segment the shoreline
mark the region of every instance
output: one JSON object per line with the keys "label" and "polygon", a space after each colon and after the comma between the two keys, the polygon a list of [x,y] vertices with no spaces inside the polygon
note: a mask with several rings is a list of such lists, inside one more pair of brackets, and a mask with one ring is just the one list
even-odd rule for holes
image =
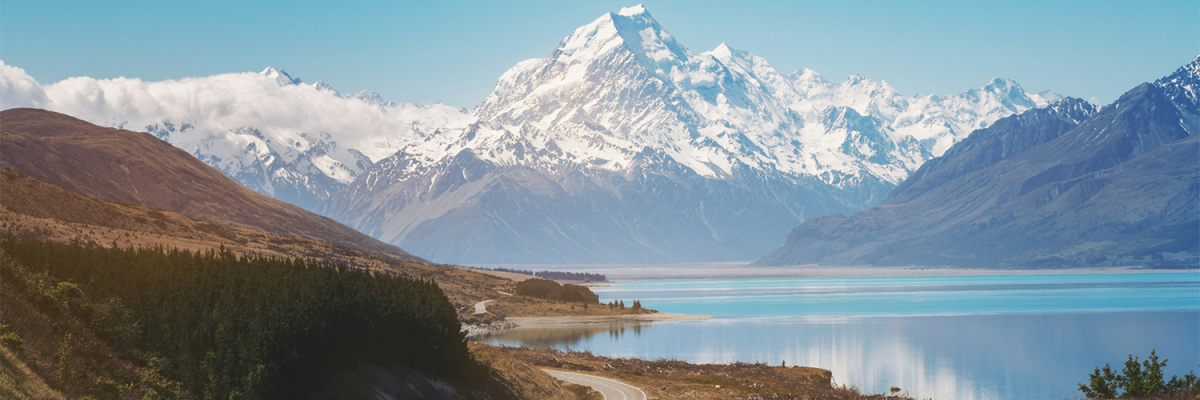
{"label": "shoreline", "polygon": [[527,317],[507,317],[502,321],[497,321],[489,324],[463,325],[461,329],[469,338],[479,336],[503,333],[513,329],[524,328],[568,327],[582,325],[622,323],[650,323],[657,322],[706,320],[714,317],[710,316],[660,312],[649,314],[638,314],[591,316],[549,316]]}
{"label": "shoreline", "polygon": [[608,315],[598,316],[549,316],[527,317],[508,317],[504,320],[515,324],[517,328],[526,327],[543,327],[591,324],[624,323],[642,323],[676,321],[703,320],[714,318],[711,316],[659,312],[648,314]]}
{"label": "shoreline", "polygon": [[[965,268],[959,267],[896,266],[892,267],[868,266],[834,266],[806,265],[774,267],[751,265],[747,262],[719,262],[711,263],[655,264],[619,264],[561,265],[525,265],[516,267],[571,272],[605,273],[608,282],[593,282],[589,285],[602,286],[619,281],[642,280],[727,279],[810,278],[926,277],[955,276],[1054,275],[1095,274],[1171,273],[1200,272],[1200,269],[1153,269],[1142,267],[1087,267],[1052,269]],[[511,265],[495,265],[498,266],[515,267]]]}

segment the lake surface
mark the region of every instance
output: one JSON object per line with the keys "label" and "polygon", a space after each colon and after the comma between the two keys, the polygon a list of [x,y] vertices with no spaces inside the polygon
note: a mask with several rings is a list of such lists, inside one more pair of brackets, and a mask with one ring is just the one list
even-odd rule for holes
{"label": "lake surface", "polygon": [[517,329],[479,340],[489,343],[583,350],[614,357],[669,358],[699,363],[756,362],[820,367],[833,371],[836,383],[857,386],[869,392],[883,392],[895,385],[918,397],[941,399],[1055,399],[1079,396],[1076,387],[1096,365],[1121,364],[1129,353],[1144,356],[1154,349],[1169,361],[1167,374],[1183,374],[1200,364],[1200,273],[1163,273],[857,278],[803,278],[637,281],[622,282],[596,290],[603,302],[618,299],[629,303],[636,299],[660,311],[715,316],[712,320]]}

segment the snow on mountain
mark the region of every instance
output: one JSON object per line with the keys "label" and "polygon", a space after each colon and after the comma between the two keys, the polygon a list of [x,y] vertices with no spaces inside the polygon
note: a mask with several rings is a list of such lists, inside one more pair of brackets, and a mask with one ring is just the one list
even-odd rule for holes
{"label": "snow on mountain", "polygon": [[[350,108],[368,120],[358,124],[330,130],[308,131],[291,127],[263,128],[256,124],[225,128],[224,121],[216,121],[206,129],[195,130],[201,125],[188,118],[176,125],[168,118],[146,125],[144,129],[185,150],[249,187],[309,209],[314,209],[322,201],[347,184],[377,161],[392,154],[406,144],[441,128],[467,124],[471,117],[463,110],[443,105],[420,105],[385,102],[377,93],[366,91],[344,96],[331,86],[320,81],[310,87],[319,93],[314,96],[299,78],[293,78],[284,71],[269,68],[259,74],[273,80],[283,88],[293,86],[318,100],[308,105],[313,113],[327,113],[326,103],[339,103]],[[320,117],[336,119],[337,113]]]}
{"label": "snow on mountain", "polygon": [[480,120],[521,133],[513,137],[532,137],[535,150],[553,146],[564,151],[568,158],[614,170],[624,169],[643,148],[663,149],[669,156],[703,176],[713,178],[729,176],[735,166],[775,170],[795,174],[818,175],[825,172],[856,174],[864,167],[849,156],[831,150],[841,144],[824,139],[826,130],[819,126],[808,127],[782,99],[800,102],[800,94],[763,59],[722,45],[710,52],[694,53],[683,47],[640,6],[609,14],[574,31],[547,59],[525,61],[503,75],[496,89],[475,111]]}
{"label": "snow on mountain", "polygon": [[269,66],[259,74],[274,80],[281,86],[292,85],[298,85],[304,83],[300,79],[291,77],[286,71],[277,69]]}
{"label": "snow on mountain", "polygon": [[1155,85],[1160,87],[1176,106],[1184,117],[1181,121],[1183,128],[1193,135],[1200,131],[1200,89],[1200,56],[1197,56],[1192,62],[1181,67],[1171,74],[1156,81]]}
{"label": "snow on mountain", "polygon": [[[713,178],[729,176],[735,166],[807,176],[823,176],[826,182],[852,182],[872,176],[894,184],[929,158],[939,155],[967,134],[1002,117],[1052,103],[1059,96],[1026,93],[1013,81],[996,79],[980,89],[953,96],[903,96],[891,86],[856,75],[839,84],[831,84],[814,71],[805,69],[784,77],[764,59],[722,44],[712,51],[695,54],[682,45],[639,5],[608,14],[579,28],[561,42],[549,58],[523,61],[502,75],[494,91],[474,112],[485,128],[509,132],[512,141],[528,141],[534,150],[559,149],[567,159],[612,170],[624,169],[643,148],[663,149],[669,156],[703,176]],[[459,133],[448,132],[449,137],[433,137],[406,150],[435,160],[454,155],[446,149],[458,143],[465,148],[480,149],[480,143],[462,141]],[[853,118],[867,118],[876,136],[869,156],[851,150],[864,132],[829,118],[834,114],[846,116],[840,108],[854,109]],[[489,152],[477,152],[486,161]]]}
{"label": "snow on mountain", "polygon": [[343,95],[321,80],[311,86],[281,70],[270,66],[259,73],[236,73],[153,82],[129,78],[103,79],[76,77],[41,87],[20,68],[4,66],[0,75],[0,89],[27,92],[4,96],[3,107],[34,106],[58,111],[102,125],[149,132],[205,161],[248,187],[309,209],[352,180],[375,162],[390,155],[407,144],[442,128],[468,125],[472,119],[465,110],[440,104],[430,105],[399,104],[383,101],[376,93],[364,91],[353,95]]}
{"label": "snow on mountain", "polygon": [[[925,95],[904,96],[884,81],[876,82],[856,74],[840,84],[831,84],[814,71],[803,68],[789,76],[794,87],[804,95],[804,101],[791,107],[807,117],[830,107],[848,107],[863,115],[870,115],[885,124],[890,139],[898,143],[909,137],[921,143],[923,151],[928,152],[921,159],[936,157],[974,130],[986,127],[1000,118],[1034,108],[1044,107],[1063,98],[1051,92],[1031,93],[1024,91],[1016,82],[1005,79],[994,79],[982,88],[951,96]],[[915,165],[907,165],[909,171],[919,166],[920,160]]]}
{"label": "snow on mountain", "polygon": [[[763,58],[724,44],[704,53],[689,50],[639,5],[604,15],[572,32],[545,58],[525,60],[502,74],[491,94],[471,112],[443,105],[397,104],[367,90],[344,95],[322,80],[310,85],[280,69],[153,82],[124,78],[98,80],[81,76],[41,87],[18,68],[0,65],[0,92],[4,107],[29,105],[49,108],[99,124],[148,131],[189,152],[251,188],[307,208],[320,210],[382,239],[436,260],[467,262],[479,260],[608,261],[620,253],[633,260],[752,259],[774,248],[790,228],[811,215],[859,210],[883,200],[889,190],[917,168],[972,132],[1005,116],[1055,102],[1058,95],[1027,93],[1013,81],[995,80],[981,88],[950,96],[905,96],[886,83],[855,75],[842,82],[831,82],[808,68],[783,76]],[[481,236],[468,245],[444,238],[468,227]],[[668,224],[683,231],[662,230]]]}
{"label": "snow on mountain", "polygon": [[835,85],[808,69],[784,77],[764,59],[722,43],[711,51],[696,53],[684,46],[640,5],[604,15],[569,34],[546,58],[523,61],[501,75],[492,93],[474,110],[475,123],[421,137],[378,163],[322,206],[321,211],[358,229],[428,258],[451,262],[618,262],[738,260],[762,254],[807,216],[859,210],[883,200],[890,189],[923,163],[975,129],[1012,113],[1049,104],[1054,97],[1028,94],[1013,82],[997,80],[980,89],[953,96],[904,96],[886,83],[856,76]]}
{"label": "snow on mountain", "polygon": [[319,91],[326,91],[340,96],[340,93],[330,85],[323,81],[319,81],[315,83],[314,82],[313,87]]}
{"label": "snow on mountain", "polygon": [[[880,206],[851,215],[829,215],[810,219],[791,232],[787,244],[758,262],[763,265],[931,265],[1042,268],[1089,266],[1168,266],[1195,265],[1200,254],[1195,228],[1200,225],[1200,203],[1196,182],[1200,181],[1200,140],[1196,135],[1200,111],[1195,94],[1200,85],[1200,57],[1165,78],[1133,87],[1112,104],[1101,108],[1078,99],[1064,99],[1049,106],[1006,117],[972,134],[913,173]],[[963,100],[977,100],[975,110],[1027,107],[1014,83],[998,80],[982,90],[967,93]]]}

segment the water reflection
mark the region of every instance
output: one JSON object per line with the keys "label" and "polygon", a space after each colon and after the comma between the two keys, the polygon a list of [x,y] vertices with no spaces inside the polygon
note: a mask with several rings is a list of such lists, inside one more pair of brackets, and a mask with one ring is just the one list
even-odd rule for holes
{"label": "water reflection", "polygon": [[1169,374],[1183,374],[1200,363],[1200,311],[1176,312],[1141,312],[935,316],[781,318],[750,317],[643,324],[602,324],[520,329],[480,339],[487,343],[590,351],[600,355],[656,359],[671,358],[700,363],[724,363],[736,361],[813,366],[830,369],[839,383],[855,385],[874,393],[896,385],[918,396],[942,399],[1051,399],[1076,396],[1075,387],[1095,365],[1120,364],[1128,353],[1147,355],[1152,348],[1170,359]]}
{"label": "water reflection", "polygon": [[620,323],[597,324],[579,324],[549,327],[519,328],[500,334],[485,335],[477,339],[482,342],[489,343],[515,343],[520,346],[535,348],[575,349],[583,344],[588,343],[593,336],[600,335],[607,336],[608,340],[616,341],[627,335],[640,335],[643,328],[643,323],[635,322],[618,322]]}

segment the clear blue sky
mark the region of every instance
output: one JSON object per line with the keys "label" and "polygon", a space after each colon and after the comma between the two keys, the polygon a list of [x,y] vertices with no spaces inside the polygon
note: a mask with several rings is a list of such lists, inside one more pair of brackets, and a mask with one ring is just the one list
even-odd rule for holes
{"label": "clear blue sky", "polygon": [[[70,76],[129,77],[157,80],[280,67],[310,83],[322,79],[345,93],[369,88],[394,101],[474,106],[490,92],[497,76],[520,60],[547,56],[572,29],[636,2],[486,1],[355,2],[269,1],[25,1],[6,1],[0,9],[0,60],[25,69],[44,85]],[[1200,54],[1200,1],[1007,1],[1001,2],[861,1],[816,2],[782,1],[706,2],[645,0],[649,12],[683,44],[700,53],[723,42],[766,58],[783,74],[807,66],[838,82],[853,72],[888,82],[904,93],[954,93],[983,85],[992,77],[1013,78],[1029,90],[1047,90],[1107,103],[1140,82],[1157,79]]]}

